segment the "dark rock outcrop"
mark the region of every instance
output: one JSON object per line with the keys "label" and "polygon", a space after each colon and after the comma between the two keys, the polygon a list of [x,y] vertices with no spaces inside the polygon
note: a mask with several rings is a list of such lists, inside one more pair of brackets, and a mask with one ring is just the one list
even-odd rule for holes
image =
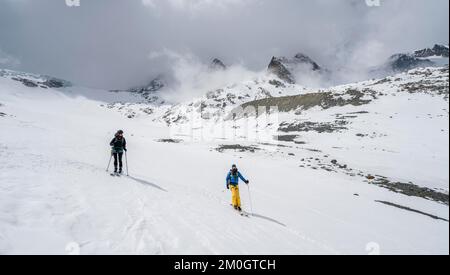
{"label": "dark rock outcrop", "polygon": [[273,73],[277,76],[282,80],[290,84],[295,84],[295,79],[291,72],[287,69],[280,58],[273,57],[268,67],[269,72]]}
{"label": "dark rock outcrop", "polygon": [[[151,81],[148,85],[129,89],[128,92],[135,93],[140,95],[149,103],[153,103],[158,102],[161,98],[156,94],[165,87],[166,87],[166,82],[163,76],[159,76]],[[111,92],[115,92],[117,91],[113,91]]]}
{"label": "dark rock outcrop", "polygon": [[390,57],[389,61],[389,65],[391,69],[395,72],[402,72],[410,70],[415,68],[422,67],[428,67],[433,66],[433,62],[429,60],[420,58],[413,55],[405,54],[397,54]]}
{"label": "dark rock outcrop", "polygon": [[66,83],[64,81],[56,79],[49,79],[41,83],[41,84],[49,88],[62,88],[66,86]]}
{"label": "dark rock outcrop", "polygon": [[46,80],[42,82],[38,81],[35,81],[30,79],[18,77],[14,77],[10,79],[20,82],[25,86],[27,87],[34,88],[38,87],[46,89],[49,88],[61,88],[66,87],[70,85],[68,82],[62,80],[51,78]]}
{"label": "dark rock outcrop", "polygon": [[311,65],[313,71],[319,71],[323,69],[314,61],[308,56],[307,56],[303,54],[299,53],[294,57],[294,61],[298,63],[307,64]]}
{"label": "dark rock outcrop", "polygon": [[318,72],[322,72],[323,70],[321,66],[320,66],[313,60],[308,56],[301,53],[297,53],[293,58],[279,57],[273,57],[268,67],[268,71],[274,74],[279,78],[287,83],[292,84],[296,83],[295,77],[295,73],[301,66],[305,66],[306,69],[311,71]]}
{"label": "dark rock outcrop", "polygon": [[434,56],[438,56],[446,58],[449,58],[449,47],[444,45],[440,45],[436,44],[432,49],[428,48],[420,50],[414,52],[414,56],[417,57],[422,58],[426,58]]}
{"label": "dark rock outcrop", "polygon": [[214,58],[216,59],[213,59],[209,67],[212,70],[217,71],[222,70],[226,70],[227,68],[227,67],[220,59]]}
{"label": "dark rock outcrop", "polygon": [[[371,71],[374,77],[379,77],[386,76],[390,74],[395,73],[405,72],[413,69],[422,67],[423,68],[427,67],[442,66],[446,63],[445,58],[449,59],[449,47],[445,45],[440,45],[436,44],[433,48],[427,48],[415,51],[411,53],[402,53],[396,54],[391,56],[385,64],[379,67],[372,70]],[[444,59],[441,61],[431,59],[431,57],[440,57]]]}

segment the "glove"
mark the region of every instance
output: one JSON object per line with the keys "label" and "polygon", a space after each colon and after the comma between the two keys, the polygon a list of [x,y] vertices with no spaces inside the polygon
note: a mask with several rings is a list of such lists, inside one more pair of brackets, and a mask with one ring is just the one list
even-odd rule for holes
{"label": "glove", "polygon": [[249,184],[249,180],[247,180],[244,182],[248,185]]}
{"label": "glove", "polygon": [[127,152],[127,149],[125,148],[124,147],[124,151]]}
{"label": "glove", "polygon": [[228,183],[227,186],[228,191],[230,188]]}

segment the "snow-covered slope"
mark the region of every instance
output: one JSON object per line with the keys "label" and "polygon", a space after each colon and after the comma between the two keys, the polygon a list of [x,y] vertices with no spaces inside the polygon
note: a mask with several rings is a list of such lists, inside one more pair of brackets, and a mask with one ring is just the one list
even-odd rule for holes
{"label": "snow-covered slope", "polygon": [[[301,145],[321,150],[320,157],[311,163],[307,162],[303,164],[311,168],[338,171],[353,176],[375,176],[374,183],[383,186],[382,182],[388,177],[393,182],[413,183],[437,189],[444,193],[448,192],[448,93],[449,89],[448,76],[448,67],[418,69],[383,79],[339,86],[328,90],[294,96],[264,99],[244,104],[244,110],[249,106],[277,106],[281,113],[277,114],[279,123],[276,135],[279,141],[285,141],[287,145]],[[400,187],[389,184],[383,187],[392,187],[400,191],[411,186]],[[326,158],[333,157],[343,158],[335,161],[342,164],[332,163]],[[330,157],[323,158],[323,154]],[[339,167],[344,163],[346,167]]]}
{"label": "snow-covered slope", "polygon": [[[74,248],[83,254],[331,254],[401,253],[410,254],[449,254],[448,167],[448,69],[434,69],[430,68],[379,80],[338,87],[328,91],[314,91],[295,85],[288,85],[271,77],[227,87],[185,104],[156,107],[142,102],[142,97],[132,93],[91,90],[75,86],[55,88],[30,87],[12,79],[14,72],[0,77],[0,210],[0,254],[31,253],[67,253]],[[252,137],[246,126],[260,122],[251,116],[247,119],[229,120],[222,116],[210,116],[194,120],[177,119],[199,113],[228,112],[243,104],[269,97],[328,93],[341,98],[337,104],[285,110],[277,114],[274,140],[271,131],[262,139]],[[232,163],[238,164],[242,173],[251,180],[251,190],[242,185],[242,198],[245,210],[250,211],[249,190],[252,197],[254,215],[249,218],[238,216],[229,206],[230,195],[225,188],[225,176]],[[109,158],[108,142],[118,128],[125,130],[128,143],[128,158],[130,177],[113,178],[105,171]],[[198,136],[209,122],[224,128],[220,131]],[[195,121],[202,121],[201,127],[184,131],[181,127]],[[407,193],[401,184],[411,182],[413,192]],[[121,110],[114,102],[122,102]]]}

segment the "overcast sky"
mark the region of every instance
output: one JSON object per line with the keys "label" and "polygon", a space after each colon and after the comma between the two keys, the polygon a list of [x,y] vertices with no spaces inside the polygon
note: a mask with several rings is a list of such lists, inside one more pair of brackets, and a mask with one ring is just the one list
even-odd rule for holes
{"label": "overcast sky", "polygon": [[374,65],[394,53],[432,46],[436,43],[449,43],[449,0],[381,0],[381,7],[369,7],[364,0],[108,0],[81,0],[81,7],[68,7],[64,0],[0,0],[0,67],[51,75],[67,79],[81,85],[103,88],[125,88],[148,81],[151,77],[168,69],[172,56],[187,55],[206,63],[213,57],[218,57],[228,64],[238,63],[253,71],[264,70],[273,55],[293,55],[297,52],[303,52],[327,67],[358,66]]}

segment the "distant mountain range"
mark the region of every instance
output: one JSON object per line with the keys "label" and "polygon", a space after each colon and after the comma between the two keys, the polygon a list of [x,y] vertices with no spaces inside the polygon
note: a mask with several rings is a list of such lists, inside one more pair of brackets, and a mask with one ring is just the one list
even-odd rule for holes
{"label": "distant mountain range", "polygon": [[[243,83],[230,83],[225,87],[212,91],[205,91],[208,106],[215,108],[219,104],[227,106],[247,101],[260,99],[275,96],[295,94],[300,89],[307,89],[308,85],[302,83],[300,75],[315,76],[326,79],[335,73],[326,68],[304,53],[299,53],[292,57],[274,56],[268,64],[266,76]],[[449,65],[449,45],[436,44],[431,48],[420,49],[412,52],[394,54],[380,66],[371,69],[367,72],[368,78],[382,78],[418,68],[435,67],[444,67]],[[127,90],[114,90],[110,92],[128,92],[141,97],[144,103],[156,106],[167,104],[161,95],[164,90],[173,84],[170,77],[164,74],[160,74],[145,85],[131,88]],[[50,77],[14,72],[14,79],[29,87],[58,88],[70,86],[70,82]],[[211,72],[220,72],[230,69],[220,58],[213,58],[208,67]],[[0,76],[5,76],[13,72],[1,69]]]}
{"label": "distant mountain range", "polygon": [[[409,53],[398,53],[391,56],[381,65],[370,69],[366,72],[369,78],[378,78],[388,76],[394,74],[408,71],[416,68],[445,66],[449,64],[449,45],[436,44],[431,48],[420,49]],[[322,79],[331,79],[334,72],[321,65],[309,56],[303,53],[299,53],[292,57],[278,56],[271,59],[267,67],[267,72],[274,75],[282,82],[286,84],[305,84],[299,79],[302,75],[319,77]],[[158,98],[154,95],[159,91],[170,85],[166,77],[162,74],[152,80],[149,84],[129,89],[130,92],[140,94],[150,102],[158,102]],[[218,58],[214,58],[208,66],[211,71],[224,71],[229,68],[223,61]]]}
{"label": "distant mountain range", "polygon": [[405,72],[415,68],[424,67],[443,66],[449,63],[449,45],[440,45],[436,44],[433,48],[428,48],[417,50],[413,52],[409,53],[401,53],[395,54],[390,57],[387,62],[380,66],[370,70],[370,75],[377,77],[381,77],[389,75],[395,73]]}

